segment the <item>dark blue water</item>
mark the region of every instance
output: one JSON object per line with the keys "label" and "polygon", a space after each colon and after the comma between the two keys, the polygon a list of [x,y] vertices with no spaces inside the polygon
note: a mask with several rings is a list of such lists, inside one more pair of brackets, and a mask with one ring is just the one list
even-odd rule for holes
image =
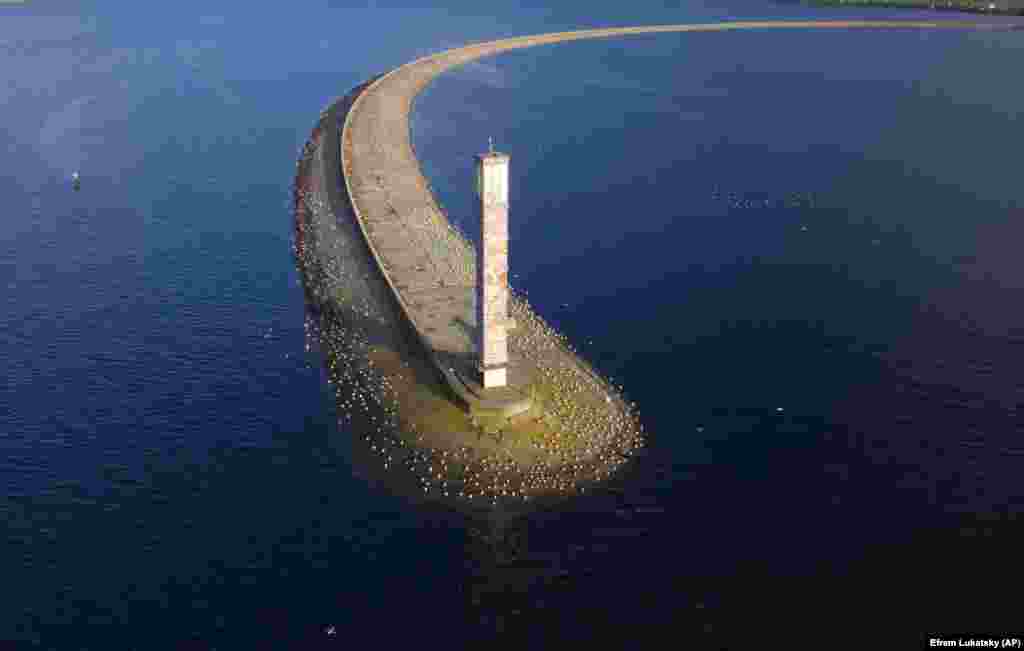
{"label": "dark blue water", "polygon": [[[632,516],[647,534],[619,545],[620,574],[602,564],[594,583],[627,592],[641,584],[658,597],[635,621],[660,622],[680,615],[668,595],[700,601],[681,588],[708,574],[724,611],[743,622],[781,598],[805,612],[816,597],[870,613],[874,625],[967,622],[965,602],[947,594],[932,601],[922,587],[1017,563],[1015,554],[1003,555],[1024,503],[1022,474],[1024,312],[1017,306],[1022,277],[1011,252],[1024,212],[1017,160],[1024,144],[1019,127],[1024,95],[1010,80],[1023,45],[1017,36],[874,33],[803,33],[660,36],[539,48],[484,61],[442,77],[418,102],[415,145],[450,215],[473,216],[471,156],[490,135],[512,158],[511,269],[537,308],[638,402],[664,475],[636,489],[633,499],[654,501],[666,509],[656,517]],[[888,602],[929,602],[920,621]],[[743,588],[723,586],[736,573]],[[984,600],[992,622],[998,606]],[[827,621],[848,623],[841,610]]]}
{"label": "dark blue water", "polygon": [[[955,577],[989,573],[1010,562],[1021,504],[1019,364],[1024,333],[1015,250],[1023,197],[1017,179],[1022,93],[1012,82],[1023,44],[1017,35],[747,33],[581,43],[510,54],[444,77],[417,104],[415,143],[449,212],[472,230],[469,160],[490,134],[513,158],[512,266],[516,285],[638,403],[652,440],[650,461],[635,468],[628,501],[654,504],[662,511],[559,515],[537,520],[529,544],[577,559],[578,579],[530,593],[518,618],[547,635],[584,636],[595,621],[684,626],[685,635],[730,634],[779,606],[805,610],[820,600],[856,609],[859,591],[876,584],[874,618],[894,623],[899,600],[926,601],[933,619],[963,611],[963,592],[939,601],[927,588],[947,576],[925,564],[939,557]],[[0,285],[4,286],[0,347],[6,373],[0,388],[0,516],[0,640],[34,641],[42,648],[275,648],[468,633],[459,585],[466,534],[447,519],[414,510],[360,478],[316,355],[304,352],[303,298],[291,255],[288,203],[296,151],[323,105],[365,78],[429,51],[475,39],[599,25],[795,15],[798,11],[750,1],[691,8],[453,5],[445,9],[229,6],[217,12],[197,6],[104,8],[40,2],[0,9],[4,85],[0,134]],[[81,170],[83,190],[72,193],[67,178]]]}

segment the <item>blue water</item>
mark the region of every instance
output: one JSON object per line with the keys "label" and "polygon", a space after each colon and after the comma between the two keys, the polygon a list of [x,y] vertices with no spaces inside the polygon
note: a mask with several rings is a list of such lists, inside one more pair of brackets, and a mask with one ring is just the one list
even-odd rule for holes
{"label": "blue water", "polygon": [[[870,611],[877,630],[900,620],[907,627],[967,622],[964,601],[894,585],[893,572],[919,587],[1018,562],[1002,553],[1024,503],[1020,466],[1024,313],[1015,305],[1022,277],[1006,243],[1017,239],[1024,198],[1015,163],[1024,144],[1019,128],[1024,92],[1009,83],[1023,46],[1019,37],[954,33],[761,33],[659,36],[538,48],[501,56],[449,74],[430,87],[418,103],[413,142],[447,211],[474,234],[471,158],[490,134],[511,157],[511,270],[536,307],[636,401],[652,439],[652,458],[633,487],[632,500],[663,505],[665,513],[630,520],[647,531],[642,539],[619,544],[620,574],[602,563],[595,584],[627,592],[641,585],[664,601],[698,576],[740,577],[741,588],[715,586],[728,631],[781,598],[805,612],[817,593],[838,607]],[[630,621],[650,623],[679,613],[663,603]],[[887,602],[929,603],[920,621]],[[793,591],[779,585],[805,575],[820,583]],[[986,537],[976,548],[958,542],[975,535]],[[847,625],[849,617],[829,613],[830,623]],[[985,601],[991,620],[999,607]]]}
{"label": "blue water", "polygon": [[[914,578],[874,593],[888,622],[900,600],[925,601],[940,623],[965,608],[962,594],[929,601],[930,559],[962,578],[1010,564],[1024,488],[1020,478],[1022,314],[1016,249],[1024,194],[1018,182],[1024,95],[1014,80],[1024,43],[1018,34],[747,33],[656,37],[544,47],[487,60],[441,78],[416,105],[414,142],[448,212],[472,231],[470,158],[490,136],[513,157],[512,265],[515,285],[637,403],[652,441],[649,460],[636,466],[628,499],[664,509],[643,514],[560,514],[531,529],[531,546],[580,557],[581,578],[564,588],[537,588],[519,618],[540,632],[585,635],[596,620],[660,626],[685,621],[685,636],[738,632],[789,589],[784,605],[805,610],[821,595],[854,609],[856,591],[888,579],[897,565]],[[35,641],[40,648],[282,648],[398,637],[431,641],[483,628],[462,617],[460,582],[466,534],[444,517],[411,509],[360,478],[317,357],[303,348],[303,297],[291,255],[290,192],[296,152],[323,105],[369,76],[438,48],[480,39],[589,26],[820,14],[756,1],[678,8],[561,3],[557,8],[455,3],[440,9],[252,6],[64,7],[42,2],[0,8],[4,84],[0,133],[0,286],[4,286],[0,346],[6,374],[0,389],[0,640]],[[605,538],[627,518],[636,535]],[[83,173],[80,193],[68,187],[73,170]]]}

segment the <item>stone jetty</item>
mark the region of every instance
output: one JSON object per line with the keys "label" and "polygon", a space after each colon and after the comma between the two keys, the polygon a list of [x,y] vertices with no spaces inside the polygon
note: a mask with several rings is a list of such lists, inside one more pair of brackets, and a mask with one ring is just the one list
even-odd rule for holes
{"label": "stone jetty", "polygon": [[[488,502],[572,493],[610,476],[645,444],[634,405],[576,354],[571,345],[539,317],[523,297],[515,296],[509,301],[509,385],[496,392],[474,381],[477,362],[475,293],[477,256],[473,244],[452,225],[434,197],[421,170],[410,141],[409,115],[415,96],[441,72],[476,59],[519,48],[574,40],[673,32],[703,32],[754,29],[1014,29],[1015,25],[952,21],[889,21],[803,21],[741,22],[599,29],[521,37],[470,45],[422,58],[374,79],[325,112],[304,157],[311,173],[298,175],[302,184],[314,179],[320,186],[302,194],[302,204],[312,213],[338,219],[347,214],[354,221],[401,314],[448,396],[416,390],[426,380],[395,352],[378,348],[369,351],[369,366],[356,374],[376,390],[374,396],[339,395],[339,405],[380,401],[385,415],[366,436],[374,453],[386,459],[385,468],[402,465],[415,472],[425,493],[434,491],[454,499]],[[314,252],[301,246],[296,255],[312,257]]]}

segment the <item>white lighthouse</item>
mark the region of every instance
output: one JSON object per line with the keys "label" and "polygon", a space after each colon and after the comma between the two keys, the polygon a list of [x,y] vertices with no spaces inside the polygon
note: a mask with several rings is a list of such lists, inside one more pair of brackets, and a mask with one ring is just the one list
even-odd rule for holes
{"label": "white lighthouse", "polygon": [[477,189],[481,207],[481,233],[477,269],[477,348],[482,385],[485,389],[507,386],[508,349],[507,340],[508,318],[508,182],[509,156],[493,151],[493,144],[487,153],[476,156]]}

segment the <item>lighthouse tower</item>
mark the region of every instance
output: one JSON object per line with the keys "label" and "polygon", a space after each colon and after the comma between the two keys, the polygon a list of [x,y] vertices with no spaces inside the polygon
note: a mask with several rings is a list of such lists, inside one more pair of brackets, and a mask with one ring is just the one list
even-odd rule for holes
{"label": "lighthouse tower", "polygon": [[481,235],[478,253],[477,276],[477,349],[483,389],[507,386],[508,348],[507,340],[508,318],[508,183],[509,155],[493,151],[493,143],[487,153],[476,156],[477,192],[480,198],[481,212]]}

